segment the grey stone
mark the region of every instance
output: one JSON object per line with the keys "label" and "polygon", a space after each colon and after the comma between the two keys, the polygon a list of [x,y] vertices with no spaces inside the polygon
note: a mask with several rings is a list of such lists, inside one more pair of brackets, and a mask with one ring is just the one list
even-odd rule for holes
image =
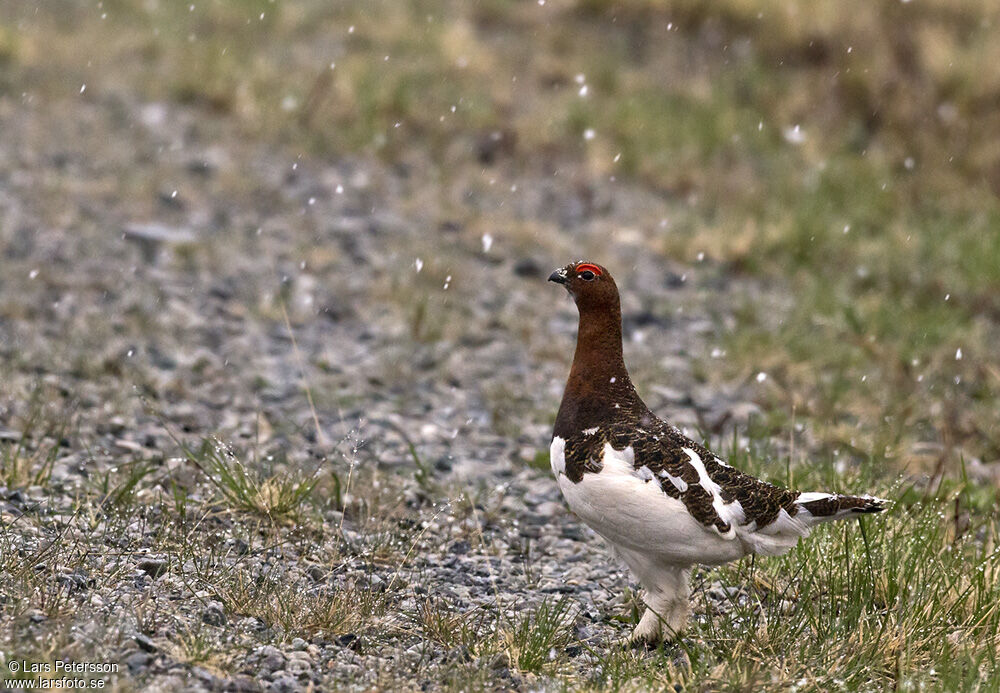
{"label": "grey stone", "polygon": [[261,683],[249,675],[237,675],[225,682],[224,690],[228,691],[232,691],[236,693],[255,693],[263,690]]}
{"label": "grey stone", "polygon": [[134,639],[137,645],[143,650],[150,653],[157,652],[158,648],[152,640],[152,639],[142,633],[134,635]]}
{"label": "grey stone", "polygon": [[294,693],[302,689],[297,680],[287,675],[283,675],[274,678],[269,689],[275,693]]}
{"label": "grey stone", "polygon": [[152,659],[152,655],[146,652],[134,652],[125,659],[125,663],[130,673],[134,675],[139,673],[147,667]]}
{"label": "grey stone", "polygon": [[201,617],[202,621],[210,625],[217,626],[222,626],[226,624],[227,620],[222,604],[218,602],[211,602],[202,610]]}
{"label": "grey stone", "polygon": [[143,558],[138,561],[137,568],[153,578],[157,578],[165,574],[168,568],[168,564],[166,560],[158,558]]}

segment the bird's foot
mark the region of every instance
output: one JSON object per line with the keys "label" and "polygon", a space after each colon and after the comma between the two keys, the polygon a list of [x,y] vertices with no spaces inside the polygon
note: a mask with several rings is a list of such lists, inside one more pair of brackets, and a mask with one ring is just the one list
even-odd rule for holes
{"label": "bird's foot", "polygon": [[655,650],[659,645],[662,638],[658,635],[655,637],[649,634],[638,634],[634,631],[621,642],[624,649],[636,649],[648,651]]}
{"label": "bird's foot", "polygon": [[642,648],[649,649],[654,648],[663,640],[663,622],[659,615],[647,608],[639,622],[626,640],[625,645],[630,648]]}
{"label": "bird's foot", "polygon": [[630,648],[640,648],[650,649],[654,648],[662,642],[667,642],[679,640],[683,629],[682,621],[678,619],[665,618],[648,607],[639,622],[625,641],[625,645]]}

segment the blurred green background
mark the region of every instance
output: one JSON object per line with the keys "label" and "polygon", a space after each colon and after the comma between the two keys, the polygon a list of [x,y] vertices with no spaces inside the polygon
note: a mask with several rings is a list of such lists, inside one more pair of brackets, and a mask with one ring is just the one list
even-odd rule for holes
{"label": "blurred green background", "polygon": [[[628,182],[661,196],[673,210],[660,226],[640,229],[648,248],[683,261],[712,260],[726,276],[751,276],[795,299],[779,323],[750,299],[740,308],[719,376],[730,379],[760,367],[772,375],[771,408],[824,422],[821,442],[848,446],[860,430],[879,439],[875,450],[900,471],[957,470],[960,458],[992,462],[1000,456],[996,407],[1000,378],[996,349],[1000,311],[1000,43],[996,40],[1000,6],[986,0],[850,1],[833,3],[731,0],[712,3],[631,0],[286,2],[267,0],[107,0],[61,4],[59,13],[40,13],[29,3],[5,3],[0,19],[0,60],[5,91],[30,83],[38,95],[71,105],[85,83],[93,90],[192,104],[211,120],[232,121],[247,137],[323,156],[375,156],[443,184],[492,169],[508,181],[531,175],[572,175]],[[435,201],[447,216],[475,225],[474,213],[444,193]]]}

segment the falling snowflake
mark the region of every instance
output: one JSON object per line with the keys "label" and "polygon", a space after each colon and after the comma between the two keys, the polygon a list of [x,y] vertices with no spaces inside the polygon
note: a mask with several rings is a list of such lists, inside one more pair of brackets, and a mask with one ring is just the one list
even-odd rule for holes
{"label": "falling snowflake", "polygon": [[786,128],[783,132],[784,139],[791,144],[800,145],[806,141],[806,135],[799,125],[797,123],[794,127]]}

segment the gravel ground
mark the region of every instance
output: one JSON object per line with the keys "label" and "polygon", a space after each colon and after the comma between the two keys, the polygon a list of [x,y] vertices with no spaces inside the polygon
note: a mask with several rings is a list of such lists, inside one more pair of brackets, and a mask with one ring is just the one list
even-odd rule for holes
{"label": "gravel ground", "polygon": [[[753,415],[756,382],[704,385],[731,304],[750,295],[781,304],[755,284],[721,277],[708,263],[682,266],[657,253],[657,237],[669,232],[670,204],[643,189],[562,170],[543,175],[475,163],[472,142],[467,170],[442,172],[421,161],[391,167],[369,160],[311,157],[249,139],[228,121],[189,107],[131,101],[128,95],[89,90],[68,104],[0,98],[0,433],[11,467],[16,454],[49,472],[0,488],[4,584],[0,589],[0,647],[12,657],[118,662],[114,689],[291,691],[317,688],[558,687],[554,673],[600,683],[599,660],[628,629],[635,589],[593,534],[568,513],[546,468],[550,430],[572,354],[576,311],[560,290],[544,283],[550,269],[584,254],[613,268],[625,295],[627,357],[649,406],[679,425],[723,435]],[[312,478],[317,485],[301,509],[278,520],[241,512],[204,470],[205,452],[184,456],[205,441],[278,479]],[[518,621],[545,604],[563,628],[539,645],[552,663],[512,667],[511,650],[482,647],[460,627],[482,618],[515,645]],[[707,577],[700,581],[701,613],[739,598]]]}

